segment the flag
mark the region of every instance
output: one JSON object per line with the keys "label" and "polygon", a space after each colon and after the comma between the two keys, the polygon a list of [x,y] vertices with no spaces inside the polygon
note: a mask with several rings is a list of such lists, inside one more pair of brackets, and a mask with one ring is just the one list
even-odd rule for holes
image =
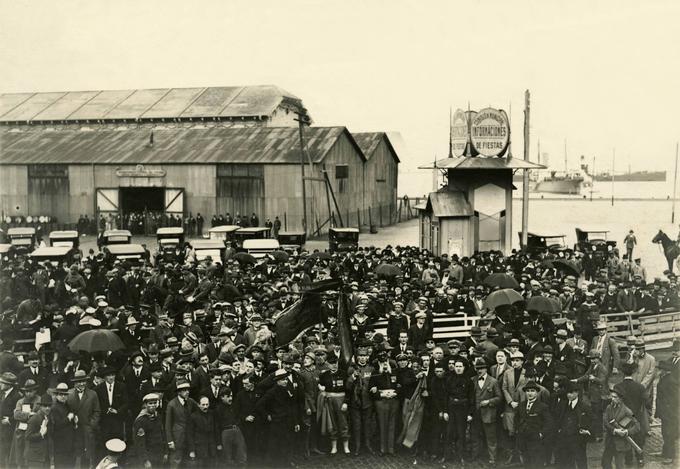
{"label": "flag", "polygon": [[340,341],[341,351],[341,357],[344,361],[344,363],[349,364],[353,356],[353,346],[351,329],[349,300],[346,293],[340,293],[338,301],[338,314],[337,318],[338,330],[338,337]]}
{"label": "flag", "polygon": [[306,329],[322,322],[321,313],[321,293],[325,291],[339,287],[341,283],[339,280],[326,280],[319,282],[313,283],[308,290],[303,291],[301,298],[283,311],[275,322],[274,327],[274,331],[276,335],[276,342],[278,346],[282,346],[292,342],[301,333]]}

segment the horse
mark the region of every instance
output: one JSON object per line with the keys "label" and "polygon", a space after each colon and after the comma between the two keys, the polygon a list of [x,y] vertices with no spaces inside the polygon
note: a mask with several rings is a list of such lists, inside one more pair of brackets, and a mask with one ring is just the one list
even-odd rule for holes
{"label": "horse", "polygon": [[674,261],[680,254],[680,247],[677,243],[672,240],[660,229],[656,236],[652,239],[652,243],[659,244],[663,247],[664,255],[666,258],[668,265],[668,269],[672,274]]}

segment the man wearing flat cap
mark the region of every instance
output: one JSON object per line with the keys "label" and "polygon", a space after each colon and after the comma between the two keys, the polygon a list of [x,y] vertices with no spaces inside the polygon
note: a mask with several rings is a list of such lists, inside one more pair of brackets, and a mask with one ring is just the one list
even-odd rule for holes
{"label": "man wearing flat cap", "polygon": [[13,457],[11,462],[15,463],[18,467],[22,468],[26,466],[24,455],[25,435],[26,425],[33,412],[33,408],[40,400],[40,395],[38,392],[38,385],[34,380],[29,378],[24,383],[21,388],[23,397],[17,401],[14,413],[14,418],[17,423],[14,433],[14,437],[12,445],[12,451]]}
{"label": "man wearing flat cap", "polygon": [[601,460],[602,469],[612,469],[612,460],[614,460],[616,469],[625,467],[625,455],[631,450],[631,446],[627,438],[632,437],[640,431],[640,425],[633,413],[623,402],[621,393],[613,386],[609,387],[610,397],[610,402],[603,414],[604,438],[604,448]]}
{"label": "man wearing flat cap", "polygon": [[526,467],[531,468],[542,467],[545,453],[544,447],[546,439],[552,430],[553,420],[548,405],[538,400],[539,386],[535,381],[531,380],[525,384],[523,389],[526,396],[526,401],[521,403],[518,407],[517,418],[517,440],[519,445],[520,453]]}

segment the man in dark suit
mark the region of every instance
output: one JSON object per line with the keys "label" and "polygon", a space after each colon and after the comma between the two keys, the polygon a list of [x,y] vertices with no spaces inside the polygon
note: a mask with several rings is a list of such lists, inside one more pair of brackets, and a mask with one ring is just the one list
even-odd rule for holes
{"label": "man in dark suit", "polygon": [[17,401],[22,397],[17,387],[17,378],[15,374],[11,372],[4,372],[0,377],[0,467],[7,467],[15,424],[14,413]]}
{"label": "man in dark suit", "polygon": [[127,403],[129,411],[128,427],[132,429],[132,423],[141,410],[142,402],[141,386],[143,382],[149,379],[150,375],[148,368],[144,363],[143,354],[138,351],[132,354],[130,361],[131,363],[123,369],[122,374],[124,384],[127,395]]}
{"label": "man in dark suit", "polygon": [[165,433],[170,453],[170,468],[177,468],[181,467],[184,459],[186,458],[188,450],[188,436],[187,431],[191,414],[198,409],[197,403],[189,397],[191,385],[186,381],[182,380],[177,382],[176,386],[177,396],[171,400],[168,404],[165,415]]}
{"label": "man in dark suit", "polygon": [[126,419],[128,415],[127,394],[125,386],[122,382],[116,380],[116,372],[113,368],[107,367],[100,372],[100,376],[105,380],[94,389],[99,399],[101,413],[101,441],[105,442],[111,439],[124,439],[124,427]]}
{"label": "man in dark suit", "polygon": [[479,357],[474,361],[474,366],[477,372],[477,376],[472,379],[475,392],[475,410],[472,422],[472,435],[474,451],[477,456],[481,456],[482,447],[486,446],[489,464],[495,465],[496,461],[497,439],[496,431],[497,419],[497,410],[502,401],[502,397],[500,387],[497,380],[487,374],[487,364],[483,358]]}
{"label": "man in dark suit", "polygon": [[[632,411],[640,426],[640,430],[631,438],[643,449],[646,439],[646,435],[649,428],[649,424],[645,407],[647,399],[644,386],[634,380],[632,376],[635,371],[636,364],[626,362],[621,364],[621,370],[624,376],[623,380],[614,387],[620,396],[623,404]],[[642,454],[637,454],[638,463],[640,467],[643,465]],[[626,461],[630,462],[633,455],[629,452],[626,456]]]}
{"label": "man in dark suit", "polygon": [[560,467],[587,469],[587,458],[586,449],[588,439],[591,435],[591,426],[592,420],[591,409],[587,402],[579,397],[579,388],[577,383],[566,384],[567,402],[561,409],[561,413],[555,422],[557,447],[556,454],[556,464]]}
{"label": "man in dark suit", "polygon": [[544,458],[544,451],[542,447],[544,440],[551,430],[552,426],[552,421],[548,406],[544,403],[537,400],[539,387],[535,381],[529,381],[524,385],[524,389],[527,399],[518,406],[517,419],[517,430],[518,436],[517,440],[519,445],[520,453],[524,465],[528,468],[537,468],[543,466]]}
{"label": "man in dark suit", "polygon": [[74,440],[74,453],[81,458],[81,466],[84,465],[91,468],[95,463],[95,431],[98,427],[101,414],[98,397],[95,391],[87,388],[88,376],[84,370],[78,370],[73,377],[74,389],[70,391],[67,400],[67,406],[77,419]]}
{"label": "man in dark suit", "polygon": [[39,366],[40,360],[37,352],[31,351],[28,355],[27,359],[28,367],[23,370],[18,376],[18,384],[23,387],[27,379],[32,379],[38,386],[37,391],[39,395],[44,394],[48,387],[49,374],[47,369]]}
{"label": "man in dark suit", "polygon": [[28,467],[49,467],[50,461],[50,456],[49,445],[51,429],[49,423],[49,416],[52,404],[52,399],[51,395],[43,395],[38,403],[38,411],[29,418],[25,435],[25,440],[24,457]]}

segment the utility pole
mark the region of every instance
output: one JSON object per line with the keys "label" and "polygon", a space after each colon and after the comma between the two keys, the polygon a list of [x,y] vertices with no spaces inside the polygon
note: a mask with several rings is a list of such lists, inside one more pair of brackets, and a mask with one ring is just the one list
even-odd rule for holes
{"label": "utility pole", "polygon": [[615,148],[613,149],[612,160],[611,181],[611,205],[614,206],[614,181],[615,161]]}
{"label": "utility pole", "polygon": [[674,178],[673,193],[672,210],[672,214],[671,223],[675,223],[675,208],[676,190],[677,186],[678,164],[678,157],[679,143],[676,142],[676,148],[675,165]]}
{"label": "utility pole", "polygon": [[[522,237],[521,248],[525,248],[527,244],[528,222],[529,196],[529,171],[524,168],[523,181],[522,217]],[[530,94],[529,90],[525,90],[524,131],[524,160],[529,161],[530,137]]]}
{"label": "utility pole", "polygon": [[309,122],[304,109],[297,111],[297,118],[295,119],[299,125],[300,156],[301,179],[302,189],[302,210],[303,208],[302,225],[303,231],[307,236],[307,217],[306,196],[305,173],[305,151],[303,126]]}

